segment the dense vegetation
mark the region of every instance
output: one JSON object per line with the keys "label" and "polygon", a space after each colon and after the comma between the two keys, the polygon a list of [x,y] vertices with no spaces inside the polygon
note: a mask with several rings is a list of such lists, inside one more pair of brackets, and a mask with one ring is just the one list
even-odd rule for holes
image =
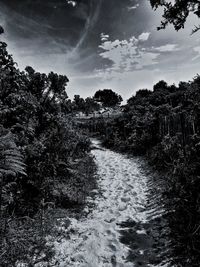
{"label": "dense vegetation", "polygon": [[179,86],[169,85],[163,81],[158,82],[154,87],[152,91],[146,89],[138,91],[135,96],[130,98],[124,108],[123,114],[117,118],[101,119],[92,122],[92,119],[88,125],[90,130],[98,132],[102,136],[105,145],[117,150],[129,152],[136,155],[146,155],[152,165],[161,171],[167,173],[165,177],[168,185],[165,191],[165,195],[169,210],[174,211],[173,216],[169,215],[169,221],[172,231],[172,235],[177,253],[182,255],[180,266],[199,266],[200,260],[198,249],[200,237],[200,212],[199,208],[200,204],[200,133],[200,76],[196,76],[192,82],[180,82]]}
{"label": "dense vegetation", "polygon": [[[71,113],[73,106],[66,93],[67,77],[52,72],[47,75],[36,71],[29,67],[22,71],[18,69],[12,57],[7,50],[7,46],[4,42],[0,42],[0,263],[1,267],[15,266],[16,262],[21,260],[27,262],[30,266],[40,258],[41,254],[43,259],[50,257],[50,251],[45,245],[45,237],[51,224],[51,213],[52,207],[70,207],[74,204],[83,203],[86,195],[92,184],[91,176],[93,169],[93,162],[88,153],[89,149],[89,140],[72,127],[72,118]],[[0,28],[2,34],[4,29]]]}

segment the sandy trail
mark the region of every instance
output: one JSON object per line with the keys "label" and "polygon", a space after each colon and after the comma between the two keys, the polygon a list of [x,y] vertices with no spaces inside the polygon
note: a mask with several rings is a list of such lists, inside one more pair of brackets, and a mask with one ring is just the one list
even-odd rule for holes
{"label": "sandy trail", "polygon": [[[86,206],[84,210],[88,215],[78,220],[74,218],[70,219],[71,223],[67,231],[70,237],[59,242],[55,242],[57,266],[62,267],[72,266],[91,267],[110,267],[114,266],[118,267],[149,266],[168,266],[163,264],[153,265],[141,258],[145,254],[148,247],[147,243],[151,243],[147,237],[147,223],[154,218],[159,217],[163,212],[161,206],[158,211],[157,205],[149,205],[149,192],[150,176],[143,169],[140,158],[135,157],[131,158],[122,154],[114,152],[108,149],[101,149],[100,144],[97,140],[92,140],[94,147],[92,151],[98,168],[98,185],[100,193],[93,197],[88,197]],[[126,222],[132,222],[135,226],[141,226],[135,228],[134,237],[136,243],[137,257],[141,259],[136,263],[127,260],[130,252],[130,246],[126,244],[128,242],[122,242],[122,232],[126,230],[130,231],[130,226],[127,228]],[[93,209],[89,208],[93,205]]]}

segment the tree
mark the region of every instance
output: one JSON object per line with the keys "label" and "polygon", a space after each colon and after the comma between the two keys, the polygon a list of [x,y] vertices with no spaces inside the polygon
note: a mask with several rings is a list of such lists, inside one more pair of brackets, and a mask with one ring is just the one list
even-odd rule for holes
{"label": "tree", "polygon": [[166,90],[168,86],[166,82],[162,80],[158,82],[158,83],[153,86],[154,93],[155,92]]}
{"label": "tree", "polygon": [[79,96],[81,95],[74,95],[74,99],[72,104],[73,106],[73,110],[78,111],[80,111],[84,112],[85,110],[85,103],[84,99]]}
{"label": "tree", "polygon": [[99,102],[105,107],[114,107],[120,104],[123,100],[121,96],[114,92],[110,89],[103,89],[105,90],[100,90],[95,93],[94,98],[97,102]]}
{"label": "tree", "polygon": [[147,89],[140,89],[140,90],[136,92],[136,97],[139,98],[143,98],[147,97],[152,94],[152,91],[151,91]]}
{"label": "tree", "polygon": [[[164,1],[158,0],[150,0],[151,5],[154,10],[158,9],[160,7],[164,7],[163,16],[163,21],[162,19],[161,24],[158,28],[158,30],[163,29],[165,29],[167,25],[171,24],[174,26],[175,30],[179,31],[182,28],[184,28],[184,26],[190,13],[191,13],[195,15],[199,18],[200,18],[200,2],[195,0],[180,0],[170,1],[162,0]],[[192,32],[193,33],[194,33],[200,29],[200,24],[199,26],[195,26],[195,27]]]}
{"label": "tree", "polygon": [[88,114],[92,112],[96,111],[100,109],[100,105],[92,98],[91,97],[87,97],[85,100],[85,110],[86,114]]}

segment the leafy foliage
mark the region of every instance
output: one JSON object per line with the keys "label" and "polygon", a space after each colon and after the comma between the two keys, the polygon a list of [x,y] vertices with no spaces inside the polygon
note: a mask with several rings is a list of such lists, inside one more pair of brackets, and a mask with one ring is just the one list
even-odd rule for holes
{"label": "leafy foliage", "polygon": [[117,94],[110,89],[103,89],[105,90],[100,90],[95,93],[94,98],[95,100],[99,102],[105,107],[113,107],[120,104],[122,101],[123,100],[121,96]]}
{"label": "leafy foliage", "polygon": [[[150,0],[150,1],[152,8],[157,9],[160,7],[164,8],[163,16],[163,20],[160,27],[158,27],[158,30],[163,29],[165,29],[168,24],[172,24],[177,31],[184,27],[188,17],[191,13],[198,17],[199,19],[200,15],[200,5],[199,1],[193,0],[181,0],[169,1],[163,0],[165,1],[155,0]],[[194,30],[193,28],[193,33],[194,33],[200,29],[200,26],[195,26]]]}
{"label": "leafy foliage", "polygon": [[[16,260],[24,260],[30,263],[38,246],[45,252],[45,231],[48,227],[45,222],[45,213],[49,206],[70,207],[74,204],[79,204],[84,202],[85,197],[93,183],[92,176],[94,165],[88,153],[90,143],[87,137],[83,135],[74,128],[71,114],[72,104],[66,93],[67,77],[52,72],[47,74],[37,72],[31,67],[26,67],[25,71],[19,71],[12,57],[8,52],[6,43],[0,41],[0,160],[0,180],[1,184],[0,199],[0,208],[1,212],[0,219],[0,258],[1,266],[15,266]],[[34,233],[37,238],[30,237]],[[0,34],[4,30],[0,28]],[[39,224],[40,227],[33,227]]]}
{"label": "leafy foliage", "polygon": [[96,102],[94,98],[90,97],[88,97],[85,99],[81,98],[80,95],[76,95],[75,94],[74,99],[72,102],[72,112],[74,113],[78,112],[82,112],[86,114],[87,116],[90,112],[91,113],[100,109],[100,105]]}

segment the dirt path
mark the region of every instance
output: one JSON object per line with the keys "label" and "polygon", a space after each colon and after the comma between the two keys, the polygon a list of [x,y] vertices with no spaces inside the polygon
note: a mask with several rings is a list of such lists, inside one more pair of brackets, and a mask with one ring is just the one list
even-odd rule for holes
{"label": "dirt path", "polygon": [[[92,150],[98,169],[98,184],[100,193],[93,197],[88,197],[86,206],[84,212],[89,214],[80,220],[71,219],[71,224],[67,230],[71,239],[65,239],[55,244],[56,252],[57,266],[62,267],[72,266],[91,267],[109,267],[114,266],[121,267],[144,266],[169,266],[160,259],[160,252],[164,246],[167,250],[166,240],[159,241],[162,237],[159,228],[164,227],[163,222],[160,218],[165,211],[154,202],[157,198],[153,196],[151,200],[149,187],[151,184],[151,174],[144,171],[141,163],[141,159],[136,157],[132,158],[112,151],[108,149],[102,149],[99,142],[93,139],[93,144],[96,148]],[[156,242],[160,243],[160,250],[155,246]],[[91,205],[94,208],[89,213]]]}

